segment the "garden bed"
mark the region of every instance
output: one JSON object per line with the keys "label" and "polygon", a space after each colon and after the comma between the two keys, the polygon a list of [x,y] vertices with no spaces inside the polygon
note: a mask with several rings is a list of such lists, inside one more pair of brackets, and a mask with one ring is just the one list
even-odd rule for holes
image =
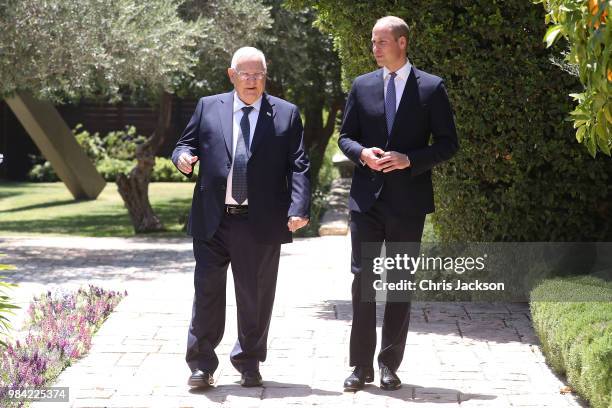
{"label": "garden bed", "polygon": [[66,293],[47,293],[33,300],[28,311],[28,318],[25,324],[25,337],[8,344],[2,353],[0,364],[0,407],[24,407],[24,402],[9,401],[9,390],[18,390],[28,387],[42,387],[47,385],[59,375],[62,370],[87,353],[91,345],[93,335],[127,293],[108,291],[91,285],[86,289],[81,289],[76,292]]}

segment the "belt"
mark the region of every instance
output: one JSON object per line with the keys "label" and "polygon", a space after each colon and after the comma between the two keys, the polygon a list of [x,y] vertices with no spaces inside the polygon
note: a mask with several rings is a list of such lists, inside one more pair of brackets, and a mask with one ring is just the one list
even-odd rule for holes
{"label": "belt", "polygon": [[246,205],[225,205],[225,212],[226,214],[235,215],[247,215],[248,213],[248,206]]}

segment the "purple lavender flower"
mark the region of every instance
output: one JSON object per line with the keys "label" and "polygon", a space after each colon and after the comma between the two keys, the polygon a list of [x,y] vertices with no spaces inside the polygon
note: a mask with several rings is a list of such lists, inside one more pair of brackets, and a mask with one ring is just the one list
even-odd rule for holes
{"label": "purple lavender flower", "polygon": [[[83,289],[70,293],[53,294],[49,291],[38,298],[34,298],[28,310],[29,321],[26,327],[29,331],[24,342],[16,341],[5,348],[0,360],[0,372],[9,373],[0,380],[0,386],[17,388],[27,386],[44,386],[49,373],[56,373],[89,350],[93,334],[120,301],[127,293],[114,292],[90,285],[87,290]],[[0,391],[0,406],[4,406],[6,391]]]}

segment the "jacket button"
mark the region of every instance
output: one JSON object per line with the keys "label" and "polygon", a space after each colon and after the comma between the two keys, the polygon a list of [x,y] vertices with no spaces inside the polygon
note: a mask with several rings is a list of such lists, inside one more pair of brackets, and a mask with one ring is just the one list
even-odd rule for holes
{"label": "jacket button", "polygon": [[229,170],[231,168],[231,164],[228,162],[226,165]]}

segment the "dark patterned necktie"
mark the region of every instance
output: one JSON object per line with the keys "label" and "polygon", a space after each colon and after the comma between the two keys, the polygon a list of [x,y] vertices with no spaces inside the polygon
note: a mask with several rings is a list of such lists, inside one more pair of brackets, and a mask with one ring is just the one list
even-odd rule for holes
{"label": "dark patterned necktie", "polygon": [[242,108],[243,114],[240,123],[240,133],[238,137],[234,158],[232,182],[232,196],[238,204],[243,204],[247,198],[247,163],[248,159],[247,150],[249,145],[250,133],[250,124],[248,116],[253,108],[252,106],[246,106]]}
{"label": "dark patterned necktie", "polygon": [[395,82],[394,80],[397,74],[395,72],[391,72],[387,88],[385,102],[385,112],[387,127],[388,137],[391,133],[392,128],[396,112],[396,93]]}

